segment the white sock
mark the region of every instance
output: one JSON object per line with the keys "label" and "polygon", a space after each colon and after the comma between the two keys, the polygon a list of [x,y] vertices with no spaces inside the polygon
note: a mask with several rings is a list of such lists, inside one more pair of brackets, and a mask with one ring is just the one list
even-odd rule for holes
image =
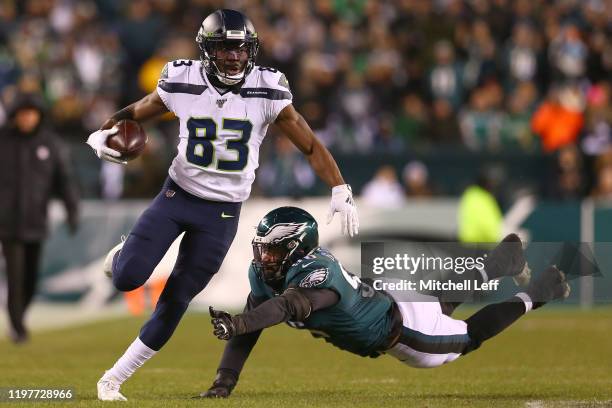
{"label": "white sock", "polygon": [[127,380],[131,375],[157,352],[147,346],[137,337],[135,341],[129,346],[125,352],[117,361],[114,365],[105,375],[111,375],[117,379],[120,384]]}
{"label": "white sock", "polygon": [[525,292],[521,292],[514,295],[519,298],[524,302],[525,306],[525,313],[526,313],[532,310],[533,304],[531,297],[526,293]]}
{"label": "white sock", "polygon": [[487,283],[489,280],[488,274],[484,268],[477,268],[477,269],[480,273],[483,279],[483,283]]}

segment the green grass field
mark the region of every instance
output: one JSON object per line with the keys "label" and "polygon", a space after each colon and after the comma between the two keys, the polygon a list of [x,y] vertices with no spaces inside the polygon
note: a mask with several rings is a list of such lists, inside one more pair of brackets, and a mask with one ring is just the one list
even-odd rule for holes
{"label": "green grass field", "polygon": [[[387,356],[376,359],[361,358],[339,350],[302,332],[284,326],[271,329],[264,333],[244,371],[237,389],[229,400],[195,400],[190,398],[209,387],[224,343],[211,336],[208,315],[194,313],[187,315],[173,338],[164,349],[121,388],[130,401],[123,405],[138,407],[235,406],[256,407],[319,406],[384,407],[399,406],[437,407],[512,406],[542,407],[555,406],[612,406],[612,310],[608,308],[587,312],[576,309],[552,308],[531,313],[502,334],[483,345],[481,349],[446,366],[434,369],[412,369]],[[105,368],[109,368],[136,335],[143,319],[127,318],[62,330],[35,333],[30,344],[18,347],[0,339],[0,387],[73,387],[76,394],[76,401],[50,404],[72,406],[109,406],[96,400],[95,384]],[[40,403],[18,403],[19,407],[40,406]]]}

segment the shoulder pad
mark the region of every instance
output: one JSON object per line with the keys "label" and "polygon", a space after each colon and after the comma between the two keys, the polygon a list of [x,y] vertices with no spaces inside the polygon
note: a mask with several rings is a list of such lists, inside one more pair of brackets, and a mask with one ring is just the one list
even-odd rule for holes
{"label": "shoulder pad", "polygon": [[290,87],[287,79],[284,73],[274,68],[267,67],[255,66],[254,69],[259,73],[260,79],[260,85],[268,88],[284,90],[290,92]]}
{"label": "shoulder pad", "polygon": [[299,270],[310,270],[314,268],[324,267],[328,266],[331,259],[322,256],[318,254],[311,254],[299,259],[295,263],[291,265],[290,270],[295,268]]}
{"label": "shoulder pad", "polygon": [[186,60],[182,59],[180,60],[169,61],[164,67],[160,76],[160,80],[168,80],[172,82],[176,82],[180,79],[187,78],[190,70],[199,66],[200,62],[195,60]]}
{"label": "shoulder pad", "polygon": [[310,255],[299,260],[290,267],[287,273],[287,281],[299,287],[311,287],[318,286],[323,283],[328,279],[330,271],[334,267],[330,264],[330,260],[324,257],[316,255]]}
{"label": "shoulder pad", "polygon": [[290,266],[290,271],[294,270],[297,274],[302,271],[309,271],[316,268],[327,267],[326,262],[321,262],[321,260],[315,259],[302,259]]}
{"label": "shoulder pad", "polygon": [[167,63],[163,69],[158,82],[158,87],[162,90],[168,93],[176,93],[200,95],[206,88],[204,81],[201,77],[200,70],[200,66],[201,62],[196,60],[175,60]]}

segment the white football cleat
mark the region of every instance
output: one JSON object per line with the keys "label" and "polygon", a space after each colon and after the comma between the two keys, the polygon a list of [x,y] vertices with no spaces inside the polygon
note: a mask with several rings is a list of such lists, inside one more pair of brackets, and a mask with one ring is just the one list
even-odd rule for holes
{"label": "white football cleat", "polygon": [[112,278],[113,273],[112,268],[113,259],[116,253],[121,250],[123,246],[126,239],[126,237],[122,235],[121,238],[121,242],[111,249],[108,253],[105,259],[103,267],[104,272],[107,277]]}
{"label": "white football cleat", "polygon": [[120,389],[121,385],[117,380],[106,371],[102,377],[97,383],[97,395],[99,400],[104,401],[127,401],[126,397],[120,393]]}

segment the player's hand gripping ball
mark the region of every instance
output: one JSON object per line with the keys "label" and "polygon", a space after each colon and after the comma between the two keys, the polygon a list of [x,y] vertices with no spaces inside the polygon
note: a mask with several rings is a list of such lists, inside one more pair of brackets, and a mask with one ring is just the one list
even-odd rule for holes
{"label": "player's hand gripping ball", "polygon": [[122,120],[109,129],[101,129],[90,134],[86,143],[92,147],[98,157],[104,160],[120,164],[125,164],[130,160],[138,156],[143,150],[147,141],[146,135],[138,122],[130,120]]}
{"label": "player's hand gripping ball", "polygon": [[147,137],[142,127],[138,122],[131,120],[122,120],[114,126],[119,130],[112,135],[110,135],[106,141],[108,147],[120,153],[119,160],[125,161],[129,161],[140,155],[144,149],[147,142]]}

